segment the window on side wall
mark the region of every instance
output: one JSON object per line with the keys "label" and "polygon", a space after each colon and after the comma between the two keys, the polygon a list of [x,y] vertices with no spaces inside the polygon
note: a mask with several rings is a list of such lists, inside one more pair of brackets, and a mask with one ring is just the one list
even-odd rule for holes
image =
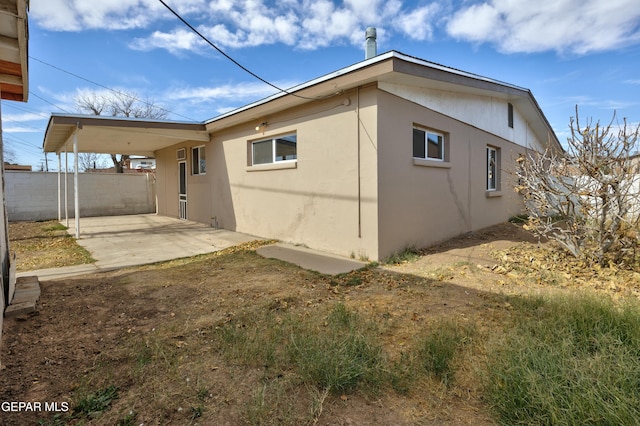
{"label": "window on side wall", "polygon": [[291,162],[297,160],[297,137],[294,133],[290,135],[285,135],[263,140],[255,141],[251,143],[251,153],[252,157],[251,165],[269,164],[283,162]]}
{"label": "window on side wall", "polygon": [[486,151],[486,191],[499,191],[500,179],[500,152],[499,148],[487,146]]}
{"label": "window on side wall", "polygon": [[192,175],[202,175],[206,173],[206,161],[205,146],[200,146],[192,148]]}
{"label": "window on side wall", "polygon": [[413,157],[416,158],[440,161],[445,161],[446,155],[446,141],[445,134],[434,130],[414,126],[413,131]]}
{"label": "window on side wall", "polygon": [[509,128],[513,128],[514,126],[514,114],[513,105],[510,103],[508,103],[508,126]]}

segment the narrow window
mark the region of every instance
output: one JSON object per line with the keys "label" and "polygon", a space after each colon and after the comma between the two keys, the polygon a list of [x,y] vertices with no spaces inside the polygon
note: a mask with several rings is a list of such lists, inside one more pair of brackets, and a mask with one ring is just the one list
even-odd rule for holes
{"label": "narrow window", "polygon": [[487,191],[496,191],[498,188],[499,175],[498,177],[499,169],[499,156],[498,149],[493,147],[487,147],[486,150],[487,154],[486,159],[486,187]]}
{"label": "narrow window", "polygon": [[192,174],[197,175],[206,174],[206,161],[205,146],[200,146],[192,148]]}
{"label": "narrow window", "polygon": [[251,143],[252,165],[267,164],[286,161],[293,161],[297,159],[297,136],[295,135],[287,135],[265,140],[256,141]]}
{"label": "narrow window", "polygon": [[444,161],[445,157],[445,139],[444,134],[435,131],[414,127],[413,130],[413,157],[418,158],[438,160]]}
{"label": "narrow window", "polygon": [[515,127],[514,126],[514,118],[513,105],[510,103],[508,103],[508,126],[511,128]]}

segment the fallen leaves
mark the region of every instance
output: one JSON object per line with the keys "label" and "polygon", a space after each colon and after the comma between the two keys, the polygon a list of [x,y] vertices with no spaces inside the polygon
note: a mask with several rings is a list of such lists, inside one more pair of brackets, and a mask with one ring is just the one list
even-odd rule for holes
{"label": "fallen leaves", "polygon": [[568,253],[550,244],[542,246],[534,244],[521,244],[504,250],[494,251],[490,254],[498,263],[486,268],[497,274],[504,275],[519,283],[529,283],[534,282],[539,285],[548,286],[583,288],[588,288],[619,295],[623,294],[640,297],[640,272],[633,270],[621,268],[613,264],[603,267],[598,264],[591,265],[573,257]]}

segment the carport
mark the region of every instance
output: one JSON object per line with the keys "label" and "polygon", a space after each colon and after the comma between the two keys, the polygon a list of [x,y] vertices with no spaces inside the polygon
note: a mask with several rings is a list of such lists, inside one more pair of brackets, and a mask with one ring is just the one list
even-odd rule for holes
{"label": "carport", "polygon": [[[66,176],[69,170],[68,151],[73,152],[75,237],[80,239],[80,203],[78,195],[78,153],[85,153],[154,156],[155,151],[186,141],[210,142],[204,123],[152,120],[147,119],[52,113],[46,131],[43,144],[43,151],[57,154],[58,160],[58,219],[62,220],[64,208],[64,216],[68,224],[67,183]],[[63,167],[62,160],[64,155],[64,185],[62,181]],[[62,201],[64,195],[64,206]]]}

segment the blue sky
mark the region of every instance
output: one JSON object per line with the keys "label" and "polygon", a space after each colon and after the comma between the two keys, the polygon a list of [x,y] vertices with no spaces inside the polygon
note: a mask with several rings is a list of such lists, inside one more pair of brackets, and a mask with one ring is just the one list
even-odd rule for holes
{"label": "blue sky", "polygon": [[[367,26],[378,27],[378,53],[393,50],[530,89],[561,141],[567,140],[570,117],[575,115],[575,105],[580,107],[580,117],[609,122],[614,111],[630,123],[640,123],[640,11],[635,0],[452,0],[448,1],[366,0],[165,0],[170,6],[229,55],[261,77],[284,89],[364,60],[364,31]],[[157,0],[30,0],[30,94],[28,104],[2,101],[4,139],[16,162],[39,169],[44,162],[41,146],[50,112],[78,112],[73,98],[88,91],[105,92],[109,88],[149,99],[171,111],[169,119],[202,121],[274,93],[274,89],[250,76],[200,40]],[[49,154],[49,169],[54,171],[58,162]]]}

